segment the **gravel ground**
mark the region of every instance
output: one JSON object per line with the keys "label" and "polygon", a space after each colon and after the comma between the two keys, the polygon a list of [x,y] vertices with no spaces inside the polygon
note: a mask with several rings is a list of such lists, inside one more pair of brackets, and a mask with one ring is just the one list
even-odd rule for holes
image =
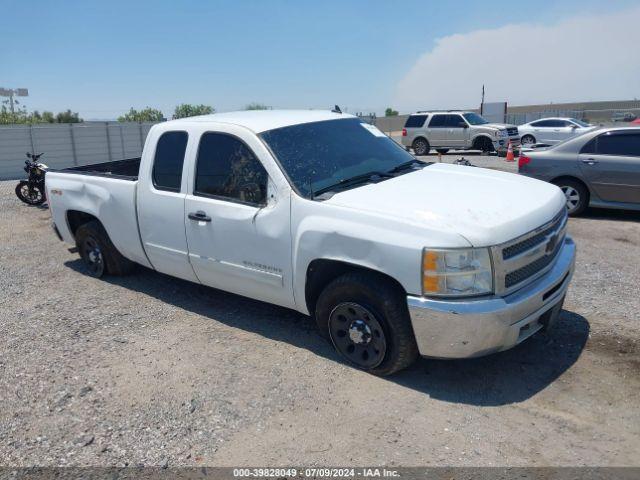
{"label": "gravel ground", "polygon": [[[14,181],[0,184],[0,466],[186,465],[229,466],[335,465],[462,466],[640,465],[640,347],[637,340],[640,329],[640,214],[596,210],[568,224],[579,248],[576,274],[558,325],[548,336],[539,333],[513,350],[480,359],[460,361],[419,360],[412,368],[388,379],[376,378],[346,366],[316,332],[312,320],[297,313],[168,277],[142,268],[132,276],[99,280],[86,276],[78,258],[50,232],[48,210],[21,205],[13,194]],[[473,163],[500,168],[513,168],[501,159],[469,156]],[[456,160],[456,154],[443,157],[447,161]]]}

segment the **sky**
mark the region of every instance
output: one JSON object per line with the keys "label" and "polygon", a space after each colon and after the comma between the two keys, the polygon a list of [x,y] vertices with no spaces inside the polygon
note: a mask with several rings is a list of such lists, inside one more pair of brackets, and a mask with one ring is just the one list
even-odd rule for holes
{"label": "sky", "polygon": [[568,0],[564,1],[392,1],[362,0],[165,1],[161,0],[57,1],[0,0],[3,21],[0,30],[0,88],[28,87],[30,96],[22,99],[28,110],[77,111],[84,119],[113,119],[132,107],[139,109],[148,106],[160,109],[169,119],[177,103],[211,104],[218,111],[237,110],[254,101],[276,108],[330,108],[336,103],[348,112],[382,113],[387,106],[405,112],[430,108],[477,108],[484,83],[487,101],[506,101],[513,105],[550,102],[629,99],[640,97],[640,51],[635,37],[640,20],[639,1]]}

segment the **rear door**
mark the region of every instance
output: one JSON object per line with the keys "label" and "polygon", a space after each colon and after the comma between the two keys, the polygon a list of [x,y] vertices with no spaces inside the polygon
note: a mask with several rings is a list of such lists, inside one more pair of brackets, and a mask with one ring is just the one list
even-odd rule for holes
{"label": "rear door", "polygon": [[591,187],[602,200],[611,202],[640,203],[640,132],[631,130],[620,130],[607,132],[597,136],[585,145],[579,154],[580,168]]}
{"label": "rear door", "polygon": [[536,139],[536,142],[541,143],[555,143],[553,139],[554,120],[542,120],[531,123],[531,127],[533,127],[533,134]]}
{"label": "rear door", "polygon": [[428,125],[427,135],[429,143],[433,147],[448,146],[446,145],[447,129],[447,121],[448,115],[444,114],[435,114],[432,115]]}
{"label": "rear door", "polygon": [[186,199],[186,213],[182,227],[186,231],[189,250],[189,257],[198,278],[203,284],[260,300],[285,306],[293,306],[291,255],[290,212],[290,194],[276,187],[260,158],[270,155],[265,147],[253,134],[249,134],[242,128],[229,125],[213,131],[203,131],[198,141],[197,152]]}
{"label": "rear door", "polygon": [[184,215],[187,178],[184,159],[189,141],[188,132],[180,130],[153,132],[147,140],[143,155],[137,194],[138,221],[142,243],[149,261],[157,271],[192,281],[198,281],[189,262],[184,222]]}

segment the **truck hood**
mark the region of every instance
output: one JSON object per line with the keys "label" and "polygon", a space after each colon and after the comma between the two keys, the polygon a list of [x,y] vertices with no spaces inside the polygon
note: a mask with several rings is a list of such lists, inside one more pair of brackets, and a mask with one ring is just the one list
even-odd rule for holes
{"label": "truck hood", "polygon": [[[325,202],[341,207],[360,210],[390,218],[399,219],[431,229],[460,234],[474,246],[492,246],[508,241],[535,229],[552,219],[565,206],[565,198],[560,189],[554,185],[519,175],[479,168],[438,163],[379,183],[366,185],[336,194]],[[428,246],[428,238],[424,241]]]}

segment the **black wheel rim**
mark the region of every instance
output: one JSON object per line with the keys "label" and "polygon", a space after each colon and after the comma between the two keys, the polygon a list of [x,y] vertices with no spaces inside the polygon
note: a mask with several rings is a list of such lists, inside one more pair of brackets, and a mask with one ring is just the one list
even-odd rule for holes
{"label": "black wheel rim", "polygon": [[380,323],[374,314],[366,308],[356,303],[341,303],[334,308],[329,317],[329,330],[332,342],[339,353],[351,362],[361,368],[368,369],[374,368],[382,362],[385,356],[387,347],[385,333]]}
{"label": "black wheel rim", "polygon": [[22,197],[27,203],[36,204],[42,200],[42,194],[39,189],[35,188],[31,188],[26,184],[21,187],[20,193]]}
{"label": "black wheel rim", "polygon": [[85,239],[83,245],[82,256],[91,275],[96,276],[101,276],[104,271],[104,259],[99,244],[94,238],[89,237]]}

